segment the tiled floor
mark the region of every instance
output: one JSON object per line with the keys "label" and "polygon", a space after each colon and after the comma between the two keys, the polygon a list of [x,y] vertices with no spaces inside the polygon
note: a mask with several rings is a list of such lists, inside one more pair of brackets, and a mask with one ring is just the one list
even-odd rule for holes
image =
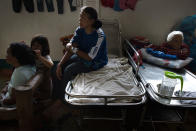
{"label": "tiled floor", "polygon": [[[94,120],[90,120],[84,121],[82,128],[80,128],[78,123],[78,120],[79,119],[72,116],[66,117],[63,117],[56,121],[51,123],[51,124],[44,125],[44,128],[40,129],[40,131],[125,131],[123,127],[121,122],[119,121]],[[158,123],[160,124],[152,123],[144,123],[142,127],[141,126],[140,131],[184,131],[184,129],[180,126],[176,124],[172,124]],[[17,122],[15,121],[0,121],[0,131],[18,131],[17,124]],[[194,124],[190,125],[192,126],[188,126],[186,131],[195,131],[196,128],[193,126]],[[129,127],[127,131],[134,131],[131,129]],[[131,125],[131,122],[130,123]]]}

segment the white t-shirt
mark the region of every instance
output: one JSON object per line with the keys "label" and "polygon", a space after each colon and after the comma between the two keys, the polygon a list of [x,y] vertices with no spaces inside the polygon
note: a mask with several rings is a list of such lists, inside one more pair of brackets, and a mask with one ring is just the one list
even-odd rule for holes
{"label": "white t-shirt", "polygon": [[35,66],[27,65],[23,65],[25,66],[22,66],[15,68],[13,73],[11,77],[11,79],[8,85],[8,93],[7,91],[5,99],[6,98],[10,98],[12,92],[12,88],[16,87],[17,86],[21,86],[23,85],[35,74],[36,70]]}

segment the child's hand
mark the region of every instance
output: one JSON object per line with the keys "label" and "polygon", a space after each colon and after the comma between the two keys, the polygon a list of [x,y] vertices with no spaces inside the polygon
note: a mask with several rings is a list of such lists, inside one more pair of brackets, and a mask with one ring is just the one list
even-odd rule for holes
{"label": "child's hand", "polygon": [[72,45],[73,44],[69,43],[67,44],[65,49],[67,49],[65,50],[70,52],[72,47]]}
{"label": "child's hand", "polygon": [[63,42],[63,46],[65,46],[71,41],[69,40],[64,40]]}
{"label": "child's hand", "polygon": [[57,67],[56,71],[56,75],[59,80],[61,80],[62,74],[62,68],[60,64],[58,64]]}
{"label": "child's hand", "polygon": [[35,53],[38,58],[41,57],[41,51],[39,50],[34,50]]}

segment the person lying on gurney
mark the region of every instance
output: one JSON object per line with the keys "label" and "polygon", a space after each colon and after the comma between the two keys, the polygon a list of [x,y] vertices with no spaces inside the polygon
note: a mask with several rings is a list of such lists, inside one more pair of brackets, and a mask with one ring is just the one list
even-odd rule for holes
{"label": "person lying on gurney", "polygon": [[184,36],[183,38],[183,33],[180,31],[174,31],[170,33],[169,33],[167,37],[167,42],[160,45],[161,46],[153,45],[152,44],[147,47],[149,48],[151,48],[155,51],[160,51],[166,54],[175,55],[176,55],[178,59],[183,59],[183,60],[187,58],[188,57],[190,53],[190,49],[189,49],[188,45],[184,44],[183,42]]}

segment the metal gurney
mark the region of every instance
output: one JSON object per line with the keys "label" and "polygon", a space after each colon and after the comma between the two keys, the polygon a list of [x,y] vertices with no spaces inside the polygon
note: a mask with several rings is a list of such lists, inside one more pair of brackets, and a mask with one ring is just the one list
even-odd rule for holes
{"label": "metal gurney", "polygon": [[[143,104],[146,102],[145,89],[142,83],[138,81],[133,72],[129,74],[131,76],[132,84],[140,90],[138,94],[123,94],[103,95],[94,93],[89,95],[73,93],[74,85],[72,81],[69,82],[67,86],[65,91],[66,93],[65,97],[65,101],[74,107],[80,109],[80,115],[81,119],[94,119],[115,120],[123,120],[123,123],[127,123],[124,121],[127,120],[127,110],[139,108],[140,109],[142,109]],[[118,21],[114,20],[102,20],[103,24],[103,29],[106,35],[107,44],[108,52],[113,55],[121,56],[122,53],[120,27]],[[108,113],[107,114],[112,112],[112,110],[114,110],[118,109],[121,116],[119,117],[109,116],[105,116],[105,115],[100,117],[94,116],[89,116],[89,109],[94,109],[94,114],[97,114],[99,108],[99,111],[108,111]],[[101,101],[89,102],[81,102],[71,101],[71,98],[84,99],[102,99]],[[115,100],[119,99],[123,99],[126,98],[135,99],[136,101],[123,102],[121,101],[116,102]],[[88,117],[85,116],[87,113]],[[142,117],[139,117],[139,121],[140,119]],[[130,66],[129,64],[130,68],[133,68]]]}
{"label": "metal gurney", "polygon": [[[152,120],[151,121],[159,123],[161,122],[168,123],[179,123],[184,125],[186,121],[188,114],[189,109],[195,108],[196,106],[196,105],[186,103],[183,103],[183,101],[196,100],[196,98],[194,97],[185,97],[175,96],[174,94],[170,97],[163,95],[158,92],[158,86],[162,81],[162,79],[164,75],[164,71],[171,71],[184,77],[184,84],[183,91],[185,91],[196,92],[196,76],[187,70],[185,69],[177,70],[165,68],[152,64],[145,62],[143,62],[143,66],[138,67],[133,61],[133,59],[131,60],[132,64],[137,75],[138,72],[138,77],[145,87],[147,91],[148,95],[155,104],[159,106],[157,107],[167,113],[162,116],[164,116],[168,115],[170,111],[175,111],[178,117],[178,121],[174,120],[173,118],[169,117],[169,119],[163,121],[150,119]],[[178,83],[175,87],[174,93],[175,92],[179,90],[180,90],[180,83]],[[150,111],[153,115],[153,108],[156,108],[155,110],[159,110],[154,106],[151,105],[147,107],[152,109],[150,109]],[[130,42],[126,40],[126,43],[133,47]],[[159,112],[156,115],[160,116],[161,112]]]}

